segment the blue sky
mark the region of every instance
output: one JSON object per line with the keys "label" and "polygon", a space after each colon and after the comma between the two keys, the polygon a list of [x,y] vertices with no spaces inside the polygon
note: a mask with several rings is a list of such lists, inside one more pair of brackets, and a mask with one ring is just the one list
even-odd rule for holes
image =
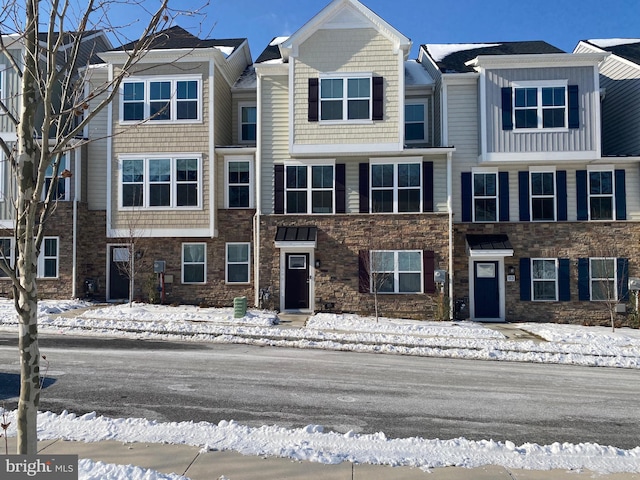
{"label": "blue sky", "polygon": [[[593,38],[640,38],[640,0],[534,0],[362,0],[365,5],[414,42],[411,58],[417,57],[417,46],[426,43],[456,43],[531,40],[544,40],[566,51],[572,51],[579,40]],[[176,22],[197,36],[211,38],[248,38],[254,60],[274,36],[291,35],[328,4],[330,0],[210,0],[201,30],[195,18],[179,18]],[[202,4],[204,0],[174,0],[169,3],[183,9],[193,9]]]}

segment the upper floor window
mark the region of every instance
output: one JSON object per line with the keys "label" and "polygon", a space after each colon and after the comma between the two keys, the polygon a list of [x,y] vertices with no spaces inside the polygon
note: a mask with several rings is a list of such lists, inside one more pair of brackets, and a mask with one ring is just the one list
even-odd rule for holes
{"label": "upper floor window", "polygon": [[201,79],[194,77],[180,77],[178,78],[152,78],[130,79],[124,81],[121,88],[120,103],[120,122],[137,122],[145,120],[152,122],[195,122],[201,120]]}
{"label": "upper floor window", "polygon": [[327,214],[334,213],[334,192],[335,188],[334,165],[286,165],[285,170],[285,191],[286,213],[306,213]]}
{"label": "upper floor window", "polygon": [[[67,156],[65,155],[60,157],[58,168],[58,175],[56,178],[55,192],[53,192],[52,199],[63,200],[69,200],[69,187],[70,181],[69,177],[65,175],[63,177],[62,173],[69,168],[67,161]],[[45,174],[45,183],[42,195],[44,201],[54,179],[54,165],[50,164],[47,168]]]}
{"label": "upper floor window", "polygon": [[337,120],[371,120],[371,77],[356,77],[354,78],[320,78],[320,120],[324,121]]}
{"label": "upper floor window", "polygon": [[240,104],[240,143],[256,143],[257,137],[257,107],[254,105]]}
{"label": "upper floor window", "polygon": [[428,143],[427,118],[427,107],[425,102],[407,102],[405,105],[405,143]]}
{"label": "upper floor window", "polygon": [[494,222],[498,220],[498,190],[497,173],[492,172],[486,173],[473,173],[473,213],[475,222]]}
{"label": "upper floor window", "polygon": [[195,207],[200,206],[201,179],[201,160],[197,158],[133,158],[121,160],[121,188],[120,207],[158,208]]}
{"label": "upper floor window", "polygon": [[577,85],[567,85],[567,80],[551,80],[547,81],[531,81],[514,83],[512,87],[502,87],[502,130],[513,130],[552,129],[559,130],[579,128],[580,124],[579,94]]}
{"label": "upper floor window", "polygon": [[371,213],[395,213],[418,212],[422,211],[422,170],[420,162],[410,163],[371,163]]}
{"label": "upper floor window", "polygon": [[235,160],[226,159],[227,208],[253,208],[252,176],[252,162],[250,159],[244,160]]}
{"label": "upper floor window", "polygon": [[530,171],[531,205],[531,221],[555,221],[556,217],[556,205],[555,172],[540,172]]}
{"label": "upper floor window", "polygon": [[613,220],[614,210],[614,190],[613,171],[588,171],[589,187],[589,211],[591,220]]}

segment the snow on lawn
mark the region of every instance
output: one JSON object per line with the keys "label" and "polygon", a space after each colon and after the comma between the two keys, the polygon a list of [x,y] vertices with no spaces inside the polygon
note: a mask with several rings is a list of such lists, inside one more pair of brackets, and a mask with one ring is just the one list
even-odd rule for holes
{"label": "snow on lawn", "polygon": [[[640,472],[640,447],[629,450],[589,443],[574,444],[558,443],[543,446],[529,443],[518,446],[509,441],[497,442],[492,440],[472,441],[462,438],[446,440],[435,439],[429,440],[418,437],[399,439],[389,439],[383,433],[367,434],[324,432],[322,426],[312,425],[297,429],[287,429],[276,426],[248,427],[232,421],[222,421],[216,425],[204,422],[182,422],[162,423],[145,419],[113,419],[90,413],[79,417],[66,411],[59,415],[50,412],[38,413],[38,435],[41,440],[60,438],[73,441],[95,442],[111,440],[127,443],[132,442],[181,444],[201,447],[205,450],[232,450],[247,455],[273,456],[331,464],[348,462],[395,466],[410,466],[426,470],[437,467],[455,466],[473,468],[485,465],[497,465],[515,469],[548,470],[555,469],[576,470],[587,469],[597,473]],[[15,436],[15,411],[9,413],[10,424],[8,435]],[[84,476],[80,478],[102,478]]]}
{"label": "snow on lawn", "polygon": [[[303,327],[297,328],[279,326],[275,312],[250,309],[243,318],[235,319],[232,308],[204,308],[193,306],[172,306],[135,303],[131,305],[97,305],[80,301],[58,301],[44,300],[39,302],[39,324],[41,333],[107,336],[143,339],[193,341],[349,351],[367,353],[378,353],[487,360],[496,360],[629,368],[640,368],[640,331],[624,328],[612,333],[609,328],[539,323],[513,324],[512,326],[532,333],[548,341],[509,340],[501,333],[485,325],[473,322],[440,322],[364,317],[348,314],[331,314],[321,313],[311,316]],[[11,300],[0,300],[0,329],[16,331],[17,319]]]}

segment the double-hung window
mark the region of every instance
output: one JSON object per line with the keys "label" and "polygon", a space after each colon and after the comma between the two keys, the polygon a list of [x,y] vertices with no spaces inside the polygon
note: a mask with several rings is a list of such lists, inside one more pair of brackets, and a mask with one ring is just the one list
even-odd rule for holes
{"label": "double-hung window", "polygon": [[351,77],[332,77],[320,79],[320,121],[338,121],[371,120],[372,94],[372,81],[371,76],[355,76]]}
{"label": "double-hung window", "polygon": [[120,122],[139,122],[145,120],[149,122],[168,123],[191,123],[201,121],[202,99],[201,77],[196,76],[180,77],[172,78],[159,78],[149,77],[129,79],[123,82],[121,89],[120,102]]}
{"label": "double-hung window", "polygon": [[524,82],[515,84],[513,89],[514,125],[516,129],[563,129],[567,127],[568,118],[567,99],[567,82],[545,81],[543,82]]}
{"label": "double-hung window", "polygon": [[589,272],[590,276],[589,280],[590,284],[590,296],[592,301],[598,301],[617,300],[618,296],[617,277],[616,265],[617,263],[615,258],[590,258]]}
{"label": "double-hung window", "polygon": [[120,205],[124,208],[134,207],[163,209],[170,208],[192,208],[200,206],[201,178],[201,159],[190,157],[170,157],[166,158],[125,158],[121,160],[121,192]]}
{"label": "double-hung window", "polygon": [[420,162],[402,163],[371,163],[371,213],[397,213],[420,212],[422,208],[422,170]]}
{"label": "double-hung window", "polygon": [[409,144],[414,143],[428,143],[427,118],[427,107],[426,102],[407,102],[405,105],[405,143]]}
{"label": "double-hung window", "polygon": [[182,283],[188,284],[199,283],[206,283],[206,243],[182,243]]}
{"label": "double-hung window", "polygon": [[251,208],[253,205],[253,194],[251,186],[252,176],[252,159],[249,158],[245,159],[226,159],[226,179],[227,193],[226,204],[227,208]]}
{"label": "double-hung window", "polygon": [[588,173],[588,179],[589,183],[588,188],[590,220],[613,220],[614,210],[614,171],[594,171],[590,170]]}
{"label": "double-hung window", "polygon": [[475,222],[494,222],[498,220],[498,192],[497,173],[493,172],[483,173],[485,172],[473,173],[473,213]]}
{"label": "double-hung window", "polygon": [[[63,200],[69,200],[69,178],[62,177],[62,172],[69,168],[67,164],[67,156],[64,155],[60,157],[58,169],[58,175],[56,178],[55,192],[53,192],[52,199]],[[45,174],[45,183],[43,191],[43,200],[45,199],[53,181],[54,181],[54,165],[52,164],[47,167]]]}
{"label": "double-hung window", "polygon": [[252,104],[240,104],[239,109],[239,117],[240,123],[239,127],[240,133],[240,143],[250,143],[255,144],[257,139],[257,107]]}
{"label": "double-hung window", "polygon": [[556,189],[555,172],[551,171],[530,171],[531,211],[531,221],[556,221]]}
{"label": "double-hung window", "polygon": [[226,243],[226,283],[249,283],[250,261],[250,243]]}
{"label": "double-hung window", "polygon": [[422,258],[423,252],[419,251],[405,250],[407,251],[370,251],[370,284],[373,292],[384,293],[422,293],[423,289],[422,273],[422,268],[423,262]]}
{"label": "double-hung window", "polygon": [[330,214],[335,212],[335,178],[334,165],[287,165],[285,169],[286,213],[297,213]]}
{"label": "double-hung window", "polygon": [[[0,238],[0,262],[5,262],[5,264],[9,269],[13,268],[14,264],[14,249],[13,247],[14,243],[13,238],[9,237]],[[7,278],[7,275],[4,271],[0,270],[0,278]]]}
{"label": "double-hung window", "polygon": [[37,275],[40,278],[58,278],[59,254],[59,244],[58,237],[44,237],[41,248],[40,254],[38,258]]}
{"label": "double-hung window", "polygon": [[535,301],[556,301],[558,298],[558,270],[557,259],[532,259],[531,271],[533,299]]}

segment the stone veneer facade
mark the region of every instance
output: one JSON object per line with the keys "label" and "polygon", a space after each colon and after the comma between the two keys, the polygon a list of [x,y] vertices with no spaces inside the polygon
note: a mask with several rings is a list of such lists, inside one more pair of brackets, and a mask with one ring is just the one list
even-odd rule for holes
{"label": "stone veneer facade", "polygon": [[[623,257],[629,259],[629,277],[640,275],[634,260],[640,240],[640,225],[630,222],[524,222],[517,223],[458,224],[454,225],[454,290],[456,298],[467,297],[469,293],[468,257],[466,251],[466,234],[507,234],[514,251],[514,257],[505,257],[504,268],[515,267],[517,281],[505,283],[505,307],[506,321],[548,322],[578,324],[610,324],[609,311],[603,302],[579,301],[577,259],[592,257]],[[568,258],[570,262],[570,301],[520,301],[520,258]],[[620,326],[630,323],[627,315],[618,314],[616,321]]]}
{"label": "stone veneer facade", "polygon": [[[271,286],[276,300],[280,295],[280,249],[276,248],[274,242],[278,227],[317,226],[317,246],[314,257],[321,262],[321,267],[315,271],[315,311],[327,310],[371,315],[374,311],[374,294],[359,292],[359,251],[384,249],[403,250],[430,250],[435,252],[435,269],[448,269],[448,216],[444,214],[362,215],[316,215],[312,216],[280,215],[262,216],[260,224],[261,245],[260,288]],[[434,319],[438,306],[438,294],[400,294],[388,295],[378,294],[381,315],[420,319]]]}

